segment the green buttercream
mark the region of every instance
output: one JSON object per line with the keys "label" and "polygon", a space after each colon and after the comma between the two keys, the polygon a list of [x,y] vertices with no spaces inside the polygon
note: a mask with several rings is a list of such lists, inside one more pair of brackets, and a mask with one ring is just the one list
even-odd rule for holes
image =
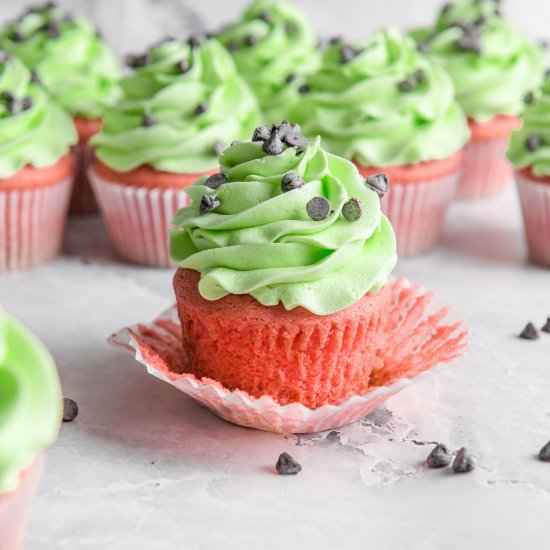
{"label": "green buttercream", "polygon": [[99,36],[95,28],[84,19],[73,19],[59,7],[38,7],[25,13],[16,21],[6,26],[0,35],[0,46],[16,55],[29,67],[35,70],[52,97],[73,115],[89,119],[101,117],[107,107],[114,104],[120,96],[120,91],[117,83],[120,77],[120,70],[115,55]]}
{"label": "green buttercream", "polygon": [[[341,58],[344,45],[340,42],[330,45],[324,53],[320,70],[308,80],[312,90],[305,94],[292,115],[302,126],[307,135],[321,134],[325,147],[330,151],[365,165],[386,166],[445,158],[459,150],[469,138],[466,118],[454,97],[454,88],[448,75],[416,50],[414,42],[394,29],[386,29],[375,34],[369,43],[353,45],[356,56],[346,64]],[[422,70],[423,80],[414,84],[411,91],[402,91],[399,86],[417,72]]]}
{"label": "green buttercream", "polygon": [[[484,122],[499,114],[518,115],[524,108],[523,99],[527,92],[539,86],[542,80],[545,63],[542,49],[528,40],[524,35],[503,18],[495,13],[495,3],[490,1],[478,2],[470,0],[456,0],[449,9],[441,13],[433,28],[412,30],[411,35],[420,43],[425,43],[431,58],[444,66],[454,81],[457,93],[457,98],[468,116],[478,121]],[[456,43],[468,33],[464,29],[464,25],[472,29],[470,33],[478,37],[474,41],[479,45],[480,51],[464,51]]]}
{"label": "green buttercream", "polygon": [[[530,166],[535,176],[550,176],[550,77],[547,77],[546,81],[540,90],[534,93],[534,100],[526,107],[522,117],[522,125],[520,129],[512,133],[510,144],[507,156],[514,166],[521,169]],[[526,147],[526,141],[531,136],[539,138],[540,144],[533,152]]]}
{"label": "green buttercream", "polygon": [[[147,164],[159,170],[180,173],[191,173],[209,170],[217,166],[216,144],[220,143],[227,147],[232,140],[246,138],[251,134],[259,119],[257,102],[246,84],[238,74],[231,56],[216,40],[210,39],[198,47],[190,47],[186,42],[170,41],[154,46],[147,54],[148,63],[120,82],[125,95],[117,105],[106,114],[102,130],[92,141],[97,147],[97,156],[110,167],[122,172]],[[151,118],[151,125],[143,125],[144,114]],[[207,110],[201,114],[196,109],[203,103]],[[186,70],[180,70],[182,62]]]}
{"label": "green buttercream", "polygon": [[[225,151],[220,160],[221,169],[229,181],[216,190],[204,186],[205,178],[200,179],[185,191],[193,200],[192,205],[179,211],[174,221],[175,230],[171,233],[170,247],[173,260],[182,267],[201,272],[199,291],[206,300],[217,300],[229,294],[250,294],[266,307],[282,303],[288,311],[300,305],[318,315],[331,314],[352,305],[369,291],[375,291],[385,283],[396,262],[396,244],[393,230],[387,218],[381,213],[379,196],[368,187],[352,163],[320,149],[320,138],[315,138],[304,151],[290,147],[278,156],[269,156],[262,152],[262,142],[236,144]],[[333,211],[326,219],[319,221],[311,220],[305,206],[312,197],[323,197],[329,200]],[[349,222],[342,215],[342,207],[352,196],[361,202],[363,214],[358,221]],[[281,192],[281,178],[290,171],[298,174],[306,183],[301,187],[285,193]],[[204,195],[215,196],[222,204],[214,211],[200,216],[199,203]]]}
{"label": "green buttercream", "polygon": [[[32,83],[29,70],[13,56],[8,56],[0,50],[0,102],[0,179],[10,177],[26,165],[42,167],[53,164],[69,151],[71,145],[77,142],[76,131],[69,115],[49,98],[41,86]],[[6,99],[6,94],[14,96],[15,108],[10,108],[10,101]],[[22,101],[27,97],[31,106],[24,107]]]}
{"label": "green buttercream", "polygon": [[304,76],[315,71],[319,63],[319,56],[316,37],[305,16],[289,2],[272,0],[255,0],[238,21],[222,30],[219,36],[220,41],[230,49],[239,70],[259,99],[265,123],[269,124],[288,118],[290,108],[299,99],[298,89],[304,82]]}
{"label": "green buttercream", "polygon": [[0,493],[16,489],[20,473],[31,464],[37,454],[55,441],[59,430],[62,414],[62,398],[58,376],[52,357],[38,339],[15,320],[0,311]]}

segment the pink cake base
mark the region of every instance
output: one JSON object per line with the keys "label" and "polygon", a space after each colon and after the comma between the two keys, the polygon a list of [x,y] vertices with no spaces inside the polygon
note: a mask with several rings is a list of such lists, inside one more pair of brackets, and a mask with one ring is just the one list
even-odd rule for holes
{"label": "pink cake base", "polygon": [[182,345],[181,327],[175,306],[153,322],[123,329],[109,338],[109,342],[131,354],[146,367],[149,373],[171,384],[229,422],[252,428],[283,433],[308,433],[332,429],[351,423],[375,410],[390,397],[424,377],[437,371],[462,356],[467,345],[468,331],[463,321],[450,317],[450,307],[435,302],[431,293],[402,279],[392,282],[392,304],[386,336],[381,342],[381,366],[371,373],[371,387],[363,394],[350,397],[338,405],[325,405],[316,409],[310,409],[299,402],[282,406],[268,395],[255,398],[238,389],[231,391],[214,380],[206,378],[199,379],[185,371],[185,351]]}

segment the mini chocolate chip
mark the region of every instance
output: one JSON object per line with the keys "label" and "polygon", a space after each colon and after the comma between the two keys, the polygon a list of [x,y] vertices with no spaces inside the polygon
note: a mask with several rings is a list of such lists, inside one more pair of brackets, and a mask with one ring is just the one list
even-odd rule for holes
{"label": "mini chocolate chip", "polygon": [[197,35],[194,35],[190,36],[187,42],[190,47],[192,48],[199,47],[203,44],[205,40],[204,36]]}
{"label": "mini chocolate chip", "polygon": [[357,54],[353,47],[349,45],[343,45],[340,51],[340,60],[342,64],[346,64],[354,60],[357,55]]}
{"label": "mini chocolate chip", "polygon": [[272,127],[272,131],[276,129],[279,133],[279,137],[284,141],[286,137],[289,133],[293,131],[293,129],[290,124],[288,120],[284,120],[277,126],[278,125],[273,125]]}
{"label": "mini chocolate chip", "polygon": [[302,84],[298,89],[299,93],[302,94],[306,94],[310,92],[311,90],[311,86],[308,84]]}
{"label": "mini chocolate chip", "polygon": [[524,98],[524,102],[527,104],[532,104],[534,101],[535,97],[534,92],[531,91],[526,94]]}
{"label": "mini chocolate chip", "polygon": [[255,129],[252,139],[253,142],[258,141],[266,141],[270,137],[272,132],[270,128],[266,126],[260,126]]}
{"label": "mini chocolate chip", "polygon": [[411,78],[407,78],[407,79],[400,82],[398,86],[398,89],[402,92],[407,93],[411,92],[414,88],[415,87],[415,83]]}
{"label": "mini chocolate chip", "polygon": [[532,322],[529,322],[524,328],[520,334],[519,333],[519,338],[529,340],[534,340],[539,339],[540,335],[538,331]]}
{"label": "mini chocolate chip", "polygon": [[291,73],[287,75],[286,80],[285,78],[286,83],[290,83],[294,81],[296,79],[296,75],[293,73]]}
{"label": "mini chocolate chip", "polygon": [[449,466],[452,460],[451,454],[448,451],[447,447],[442,444],[437,444],[431,452],[428,457],[426,461],[428,467],[433,468],[441,468]]}
{"label": "mini chocolate chip", "polygon": [[24,42],[26,38],[25,38],[24,34],[19,31],[15,30],[11,33],[10,37],[12,41],[17,43]]}
{"label": "mini chocolate chip", "polygon": [[452,464],[452,468],[455,473],[464,473],[472,471],[475,467],[475,462],[473,458],[464,446],[458,452]]}
{"label": "mini chocolate chip", "polygon": [[63,398],[63,414],[62,418],[63,422],[70,422],[74,420],[78,415],[79,410],[77,403],[73,400],[69,398]]}
{"label": "mini chocolate chip", "polygon": [[204,184],[205,186],[210,188],[213,189],[217,189],[222,185],[227,183],[227,177],[222,173],[218,173],[212,175],[208,177]]}
{"label": "mini chocolate chip", "polygon": [[541,145],[541,140],[540,136],[536,135],[531,135],[526,138],[525,143],[525,147],[527,150],[532,152],[538,149]]}
{"label": "mini chocolate chip", "polygon": [[240,48],[239,43],[235,40],[231,40],[227,45],[227,49],[230,51],[235,51],[239,49]]}
{"label": "mini chocolate chip", "polygon": [[547,320],[545,324],[541,329],[541,331],[546,333],[550,333],[550,318],[547,318]]}
{"label": "mini chocolate chip", "polygon": [[45,30],[49,37],[54,39],[58,38],[62,35],[61,34],[59,26],[56,22],[50,22],[46,25]]}
{"label": "mini chocolate chip", "polygon": [[199,211],[201,215],[203,215],[214,210],[219,207],[221,203],[218,199],[214,197],[209,195],[204,195],[201,199],[199,207]]}
{"label": "mini chocolate chip", "polygon": [[476,38],[468,35],[464,35],[458,39],[455,43],[456,47],[461,51],[468,52],[472,52],[480,56],[481,50],[479,40]]}
{"label": "mini chocolate chip", "polygon": [[294,33],[296,29],[296,25],[295,24],[291,22],[287,22],[285,25],[285,30],[287,34],[292,34]]}
{"label": "mini chocolate chip", "polygon": [[156,120],[152,115],[145,113],[144,114],[142,118],[142,126],[145,127],[150,127],[156,124]]}
{"label": "mini chocolate chip", "polygon": [[177,62],[176,65],[177,70],[182,73],[186,73],[190,68],[190,64],[188,60],[184,58]]}
{"label": "mini chocolate chip", "polygon": [[538,456],[539,460],[546,462],[550,462],[550,441],[543,446],[539,452]]}
{"label": "mini chocolate chip", "polygon": [[319,221],[323,220],[327,218],[331,212],[331,204],[326,198],[322,197],[314,197],[306,204],[306,210],[309,217],[315,221]]}
{"label": "mini chocolate chip", "polygon": [[254,46],[258,41],[257,37],[255,35],[249,34],[251,35],[247,35],[245,39],[245,42],[247,46]]}
{"label": "mini chocolate chip", "polygon": [[301,465],[290,455],[284,451],[279,457],[276,464],[276,469],[278,474],[283,475],[295,475],[299,473],[302,469]]}
{"label": "mini chocolate chip", "polygon": [[13,93],[9,91],[5,90],[0,93],[0,100],[1,100],[7,103],[12,103],[15,101],[15,97]]}
{"label": "mini chocolate chip", "polygon": [[198,115],[196,116],[204,114],[208,109],[208,105],[206,102],[202,102],[198,104],[195,110],[195,114]]}
{"label": "mini chocolate chip", "polygon": [[37,84],[41,84],[42,82],[40,77],[37,71],[35,70],[31,70],[31,82]]}
{"label": "mini chocolate chip", "polygon": [[260,19],[268,23],[272,21],[272,17],[271,13],[267,11],[264,11],[260,13],[259,18]]}
{"label": "mini chocolate chip", "polygon": [[277,155],[281,154],[284,150],[284,144],[280,138],[278,130],[273,130],[269,138],[265,140],[262,147],[262,151],[270,155]]}
{"label": "mini chocolate chip", "polygon": [[148,55],[146,54],[140,55],[136,55],[130,54],[126,56],[126,64],[131,68],[138,68],[146,66],[148,62]]}
{"label": "mini chocolate chip", "polygon": [[31,108],[32,106],[32,98],[29,96],[25,96],[21,101],[21,106],[22,110],[27,110]]}
{"label": "mini chocolate chip", "polygon": [[217,141],[214,143],[213,150],[215,156],[220,156],[226,148],[225,144],[224,143],[220,141]]}
{"label": "mini chocolate chip", "polygon": [[426,78],[426,74],[424,70],[422,69],[418,69],[413,73],[411,77],[417,84],[421,84],[425,82]]}
{"label": "mini chocolate chip", "polygon": [[389,183],[388,176],[384,173],[380,174],[372,175],[366,178],[365,183],[366,185],[376,192],[381,199],[388,191]]}
{"label": "mini chocolate chip", "polygon": [[352,198],[344,204],[342,208],[342,214],[345,219],[350,222],[354,222],[360,219],[363,213],[362,208],[361,202],[356,198]]}
{"label": "mini chocolate chip", "polygon": [[295,147],[303,149],[308,146],[309,140],[298,132],[294,131],[288,133],[285,138],[285,141],[288,146]]}
{"label": "mini chocolate chip", "polygon": [[285,193],[297,189],[301,187],[305,184],[304,180],[297,174],[293,172],[289,172],[282,177],[281,184],[281,189],[283,193]]}

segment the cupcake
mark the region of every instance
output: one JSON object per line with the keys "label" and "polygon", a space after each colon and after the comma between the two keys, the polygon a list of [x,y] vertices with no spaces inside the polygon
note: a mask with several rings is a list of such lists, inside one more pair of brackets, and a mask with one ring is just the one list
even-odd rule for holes
{"label": "cupcake", "polygon": [[49,98],[41,86],[33,82],[29,71],[17,58],[0,49],[0,265],[0,271],[27,268],[51,259],[56,256],[60,248],[71,191],[73,163],[69,148],[78,140],[70,117],[65,111]]}
{"label": "cupcake", "polygon": [[507,155],[516,170],[516,178],[522,209],[526,236],[531,258],[539,263],[550,267],[550,75],[548,75],[541,89],[531,95],[523,115],[521,128],[512,133],[510,144]]}
{"label": "cupcake", "polygon": [[544,56],[541,48],[533,44],[500,15],[499,2],[490,0],[480,2],[472,0],[455,0],[443,8],[433,28],[417,30],[412,33],[422,50],[426,51],[431,58],[444,66],[454,81],[459,101],[468,117],[472,137],[465,150],[463,170],[457,193],[458,198],[477,198],[490,196],[505,188],[512,179],[512,170],[505,156],[511,130],[518,127],[526,95],[540,84],[544,69]]}
{"label": "cupcake", "polygon": [[321,135],[326,149],[353,161],[366,178],[382,171],[391,177],[392,187],[382,203],[382,207],[396,231],[399,255],[406,256],[426,252],[436,244],[441,234],[448,205],[455,193],[462,156],[462,148],[469,136],[465,115],[455,99],[453,84],[444,70],[417,51],[414,41],[391,28],[376,33],[368,43],[351,45],[335,39],[325,51],[319,71],[309,78],[293,116],[301,124],[305,135]]}
{"label": "cupcake", "polygon": [[291,106],[296,103],[299,96],[298,90],[304,83],[304,76],[311,73],[317,68],[319,60],[316,37],[306,18],[295,6],[286,1],[266,0],[255,0],[244,13],[240,20],[223,29],[219,35],[219,39],[232,54],[238,69],[258,98],[265,123],[287,118]]}
{"label": "cupcake", "polygon": [[0,429],[0,549],[13,550],[22,548],[27,515],[40,478],[42,463],[42,451],[55,441],[61,421],[61,407],[62,401],[59,381],[53,360],[42,344],[28,331],[16,321],[0,311]]}
{"label": "cupcake", "polygon": [[170,266],[166,232],[176,211],[187,203],[183,190],[201,176],[215,171],[219,156],[232,139],[243,139],[251,133],[259,119],[257,103],[245,82],[241,79],[227,50],[215,40],[194,37],[187,43],[171,39],[155,45],[145,54],[132,57],[129,61],[135,68],[134,74],[120,81],[124,96],[120,102],[106,114],[103,129],[91,142],[97,147],[95,162],[90,176],[114,246],[120,256],[130,262],[154,266]]}
{"label": "cupcake", "polygon": [[381,360],[376,353],[389,313],[392,293],[387,279],[396,262],[396,239],[388,219],[381,212],[378,191],[369,185],[351,162],[321,150],[319,136],[310,142],[300,134],[300,128],[285,121],[279,126],[257,128],[252,142],[232,144],[221,156],[217,185],[213,186],[205,176],[186,190],[193,203],[177,213],[170,241],[172,257],[179,267],[173,280],[189,369],[196,377],[214,379],[227,388],[238,388],[257,398],[267,394],[283,405],[297,401],[311,408],[340,403],[351,395],[367,391],[371,375]]}
{"label": "cupcake", "polygon": [[99,131],[106,108],[116,102],[120,94],[117,82],[120,77],[120,70],[115,56],[92,25],[82,18],[74,18],[53,2],[26,9],[19,19],[5,27],[0,35],[0,46],[14,54],[34,71],[34,78],[39,79],[52,97],[72,115],[80,139],[74,151],[76,161],[73,197],[71,201],[71,213],[84,213],[98,211],[86,174],[86,170],[94,153],[89,144],[89,139]]}

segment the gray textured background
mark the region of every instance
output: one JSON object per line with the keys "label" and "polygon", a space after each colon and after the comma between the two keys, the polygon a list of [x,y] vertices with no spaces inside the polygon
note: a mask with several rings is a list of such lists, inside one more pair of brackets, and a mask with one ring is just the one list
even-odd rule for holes
{"label": "gray textured background", "polygon": [[[190,31],[215,29],[220,25],[236,17],[246,4],[247,0],[65,0],[60,3],[68,6],[74,11],[88,16],[97,24],[117,52],[121,54],[136,50],[140,50],[163,35],[168,34],[185,37]],[[343,35],[356,40],[383,26],[392,24],[402,28],[430,21],[443,0],[294,0],[309,16],[317,32],[323,37]],[[550,2],[546,0],[503,0],[504,11],[519,27],[532,34],[533,38],[539,39],[550,38]],[[32,3],[21,0],[0,0],[0,22],[14,17],[26,6]]]}

